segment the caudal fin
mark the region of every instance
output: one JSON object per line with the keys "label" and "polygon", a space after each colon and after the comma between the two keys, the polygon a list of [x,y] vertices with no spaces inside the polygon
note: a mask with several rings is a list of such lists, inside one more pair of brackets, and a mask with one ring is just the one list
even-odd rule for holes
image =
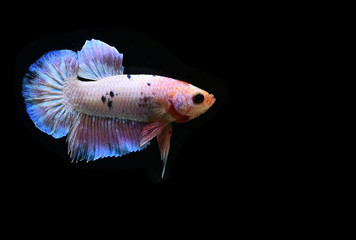
{"label": "caudal fin", "polygon": [[62,50],[60,51],[51,51],[44,55],[29,67],[24,77],[22,88],[22,93],[25,101],[27,112],[31,119],[40,130],[56,138],[59,138],[67,135],[72,121],[72,113],[70,107],[65,104],[63,91],[65,86],[65,82],[76,78],[78,69],[77,53],[69,50]]}

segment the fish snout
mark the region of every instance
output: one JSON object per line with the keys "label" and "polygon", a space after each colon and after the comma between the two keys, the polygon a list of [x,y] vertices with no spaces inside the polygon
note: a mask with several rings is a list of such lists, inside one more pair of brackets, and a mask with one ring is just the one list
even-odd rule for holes
{"label": "fish snout", "polygon": [[213,94],[209,94],[208,97],[207,102],[210,106],[214,104],[216,100]]}

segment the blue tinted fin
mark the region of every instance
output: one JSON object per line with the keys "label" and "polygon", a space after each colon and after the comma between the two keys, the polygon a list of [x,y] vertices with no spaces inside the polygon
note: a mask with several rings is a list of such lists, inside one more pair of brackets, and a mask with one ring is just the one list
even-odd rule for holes
{"label": "blue tinted fin", "polygon": [[119,53],[116,48],[112,47],[107,44],[103,42],[98,40],[93,39],[89,41],[86,41],[83,47],[78,53],[78,59],[79,65],[78,76],[83,78],[92,80],[96,80],[111,76],[118,75],[123,73],[123,65],[122,67],[123,54]]}
{"label": "blue tinted fin", "polygon": [[138,151],[146,147],[149,143],[140,146],[139,135],[142,130],[147,123],[131,121],[132,120],[125,120],[91,116],[86,114],[78,114],[73,120],[73,124],[70,130],[67,138],[68,144],[68,152],[73,161],[85,159],[89,161],[107,157],[117,157],[132,152]]}
{"label": "blue tinted fin", "polygon": [[76,79],[78,70],[77,55],[75,52],[68,50],[63,50],[59,51],[51,51],[44,55],[29,67],[23,79],[22,92],[25,101],[27,113],[28,113],[31,119],[40,130],[56,138],[64,137],[68,133],[72,117],[72,112],[69,106],[66,106],[63,100],[63,93],[65,82],[72,79]]}

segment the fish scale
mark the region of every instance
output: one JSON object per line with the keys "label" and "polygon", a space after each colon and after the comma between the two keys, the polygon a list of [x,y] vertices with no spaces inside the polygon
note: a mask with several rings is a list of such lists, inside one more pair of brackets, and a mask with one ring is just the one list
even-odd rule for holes
{"label": "fish scale", "polygon": [[64,93],[66,100],[76,112],[94,116],[125,119],[144,122],[148,122],[153,115],[152,108],[157,102],[161,101],[167,97],[169,87],[175,80],[170,78],[158,76],[146,75],[130,75],[130,79],[125,75],[117,75],[119,76],[108,77],[97,81],[83,82],[79,80],[75,80],[68,84],[72,85],[66,88]]}

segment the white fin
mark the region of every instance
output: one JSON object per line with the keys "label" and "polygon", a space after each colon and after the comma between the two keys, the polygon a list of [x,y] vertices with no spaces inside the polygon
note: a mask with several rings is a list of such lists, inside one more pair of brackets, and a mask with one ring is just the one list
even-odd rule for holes
{"label": "white fin", "polygon": [[163,168],[161,178],[163,179],[165,172],[168,156],[170,148],[170,141],[172,133],[172,128],[170,123],[167,123],[162,130],[157,136],[158,145],[161,153],[161,158],[163,162]]}
{"label": "white fin", "polygon": [[172,130],[171,123],[164,121],[160,122],[154,122],[144,127],[141,132],[139,136],[140,142],[140,146],[144,145],[150,141],[156,136],[157,136],[158,145],[161,153],[161,158],[163,162],[163,168],[161,178],[163,179],[165,172],[170,146],[170,140],[172,132]]}
{"label": "white fin", "polygon": [[79,65],[78,76],[83,78],[92,80],[96,80],[111,76],[122,74],[124,68],[122,65],[123,55],[118,52],[116,48],[112,47],[107,44],[103,42],[98,40],[93,39],[89,41],[86,41],[83,47],[78,53],[78,59]]}

